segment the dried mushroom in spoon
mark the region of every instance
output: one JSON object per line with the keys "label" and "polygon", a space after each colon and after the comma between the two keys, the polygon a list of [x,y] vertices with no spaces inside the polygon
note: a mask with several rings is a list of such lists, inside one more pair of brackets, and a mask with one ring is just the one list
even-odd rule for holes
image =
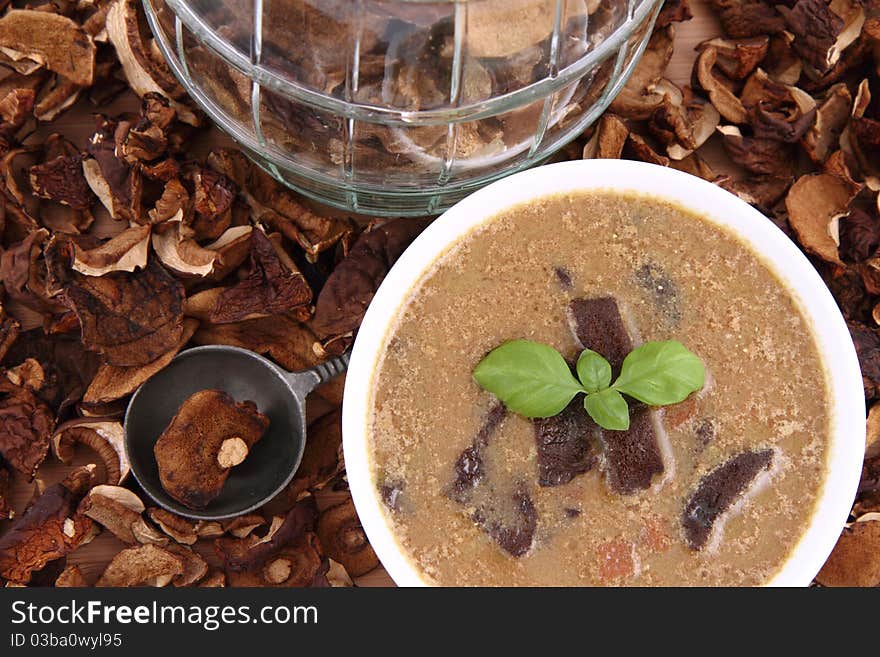
{"label": "dried mushroom in spoon", "polygon": [[218,390],[204,390],[195,393],[186,399],[156,443],[154,449],[162,486],[171,497],[189,508],[202,509],[220,494],[231,468],[243,462],[251,448],[262,436],[269,425],[269,419],[257,410],[256,405],[249,401],[237,402],[226,393]]}

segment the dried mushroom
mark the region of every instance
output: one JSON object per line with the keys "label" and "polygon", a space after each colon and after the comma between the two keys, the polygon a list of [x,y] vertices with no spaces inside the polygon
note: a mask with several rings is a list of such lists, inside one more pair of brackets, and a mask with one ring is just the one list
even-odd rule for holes
{"label": "dried mushroom", "polygon": [[850,120],[840,138],[840,145],[842,150],[853,159],[863,175],[865,184],[874,191],[880,190],[880,169],[876,166],[874,155],[880,147],[880,121],[868,115],[872,106],[871,102],[872,98],[871,89],[868,79],[864,79],[858,86],[854,97]]}
{"label": "dried mushroom", "polygon": [[583,155],[584,159],[613,159],[620,158],[629,133],[627,126],[619,117],[611,113],[606,113],[600,119],[592,137],[584,146]]}
{"label": "dried mushroom", "polygon": [[241,463],[269,426],[269,419],[257,410],[256,405],[249,401],[237,402],[224,392],[216,390],[204,390],[191,395],[182,405],[156,443],[154,449],[161,482],[166,492],[179,502],[191,508],[203,508],[219,495],[232,467]]}
{"label": "dried mushroom", "polygon": [[155,228],[152,235],[153,250],[167,268],[173,272],[186,276],[222,278],[224,274],[236,268],[242,263],[249,253],[250,237],[253,230],[251,226],[237,226],[228,228],[217,240],[202,247],[195,240],[181,236],[182,224],[177,221],[169,221]]}
{"label": "dried mushroom", "polygon": [[73,250],[74,255],[72,266],[73,270],[88,276],[102,276],[113,271],[130,272],[145,268],[147,263],[150,232],[150,226],[145,226],[136,225],[121,232],[106,242],[92,249],[82,249],[74,241]]}
{"label": "dried mushroom", "polygon": [[267,525],[266,530],[241,537],[221,537],[214,541],[215,551],[223,561],[227,572],[248,570],[260,565],[275,552],[297,535],[312,528],[315,512],[313,503],[307,513],[302,513],[303,505],[295,505],[286,516],[272,516]]}
{"label": "dried mushroom", "polygon": [[192,545],[200,538],[196,523],[177,515],[165,509],[154,507],[149,509],[148,514],[149,518],[166,534],[172,538],[177,542],[184,545]]}
{"label": "dried mushroom", "polygon": [[89,585],[77,564],[66,567],[56,579],[54,585],[58,588],[81,588],[88,587]]}
{"label": "dried mushroom", "polygon": [[91,449],[99,455],[104,465],[107,482],[113,485],[119,485],[126,479],[130,471],[130,465],[124,447],[124,431],[120,422],[98,419],[81,418],[71,420],[59,425],[52,436],[52,450],[58,460],[67,464],[71,463],[76,445],[81,444]]}
{"label": "dried mushroom", "polygon": [[839,226],[839,238],[840,242],[838,250],[840,257],[848,262],[861,263],[866,263],[872,268],[878,265],[875,255],[880,244],[880,224],[874,216],[862,209],[857,207],[851,209],[848,214],[840,219]]}
{"label": "dried mushroom", "polygon": [[[778,11],[783,15],[788,31],[794,35],[792,46],[802,59],[820,73],[824,73],[836,64],[840,57],[842,51],[852,43],[858,35],[864,22],[864,14],[859,4],[851,3],[846,0],[829,3],[824,0],[798,0],[792,7],[780,6]],[[835,10],[842,12],[844,16],[838,15]]]}
{"label": "dried mushroom", "polygon": [[55,423],[55,418],[50,408],[29,389],[15,385],[3,376],[0,380],[0,455],[15,470],[31,478],[35,476],[37,469],[46,457]]}
{"label": "dried mushroom", "polygon": [[90,137],[87,147],[88,157],[82,160],[83,174],[87,184],[113,218],[138,223],[143,223],[142,203],[143,181],[137,170],[119,154],[116,141],[119,126],[119,122],[99,116],[95,133]]}
{"label": "dried mushroom", "polygon": [[701,87],[708,95],[711,102],[725,120],[735,124],[741,124],[747,122],[747,112],[741,101],[734,93],[722,74],[714,72],[719,53],[715,46],[707,45],[699,55],[694,70],[696,79]]}
{"label": "dried mushroom", "polygon": [[273,517],[267,530],[259,533],[253,532],[242,538],[225,537],[217,539],[214,544],[217,554],[223,561],[227,576],[234,572],[252,571],[260,569],[266,562],[282,548],[306,533],[313,530],[317,512],[313,496],[305,496],[296,502],[284,517],[278,516]]}
{"label": "dried mushroom", "polygon": [[841,264],[838,249],[840,243],[839,232],[839,220],[848,213],[848,207],[856,192],[850,186],[835,175],[823,173],[806,175],[798,179],[790,189],[786,198],[786,206],[791,226],[804,248],[814,254],[829,262]]}
{"label": "dried mushroom", "polygon": [[47,287],[43,250],[49,237],[48,230],[36,229],[21,241],[11,245],[0,254],[0,277],[8,297],[39,313],[59,313],[63,308],[58,301],[54,300]]}
{"label": "dried mushroom", "polygon": [[766,72],[759,68],[748,78],[740,96],[741,100],[748,112],[749,123],[756,138],[769,139],[789,143],[797,142],[813,124],[816,116],[816,102],[809,94],[796,87],[779,84],[770,79]]}
{"label": "dried mushroom", "polygon": [[198,326],[198,322],[188,318],[183,320],[183,330],[177,343],[168,351],[154,360],[142,366],[117,366],[106,363],[101,365],[97,370],[83,396],[83,401],[88,404],[105,404],[115,401],[135,392],[139,386],[153,375],[165,368],[192,337]]}
{"label": "dried mushroom", "polygon": [[783,176],[790,171],[790,152],[785,145],[773,139],[768,139],[745,136],[737,126],[721,126],[716,129],[722,135],[724,148],[731,160],[751,173],[778,176]]}
{"label": "dried mushroom", "polygon": [[312,299],[312,292],[304,277],[286,253],[259,229],[250,233],[250,251],[248,264],[242,272],[239,282],[219,293],[209,315],[210,321],[214,323],[227,323],[291,312],[310,303]]}
{"label": "dried mushroom", "polygon": [[655,21],[655,28],[661,28],[673,22],[683,22],[692,19],[693,15],[691,9],[687,0],[664,0],[659,13]]}
{"label": "dried mushroom", "polygon": [[329,558],[328,563],[328,571],[324,574],[328,584],[332,587],[353,587],[354,583],[343,565]]}
{"label": "dried mushroom", "polygon": [[777,205],[785,196],[793,181],[792,177],[772,175],[754,175],[739,180],[719,181],[719,185],[738,196],[739,198],[756,207],[769,215]]}
{"label": "dried mushroom", "polygon": [[58,416],[62,416],[72,406],[78,402],[98,366],[98,357],[84,349],[80,341],[72,336],[64,335],[49,335],[40,329],[31,329],[20,334],[6,356],[6,363],[10,365],[22,362],[30,357],[38,360],[46,377],[38,395]]}
{"label": "dried mushroom", "polygon": [[869,520],[853,523],[844,530],[829,558],[815,579],[824,586],[836,586],[851,587],[855,586],[874,587],[880,585],[880,520]]}
{"label": "dried mushroom", "polygon": [[866,399],[871,400],[880,396],[880,334],[878,330],[867,325],[849,320],[848,325],[856,350],[862,372],[863,383]]}
{"label": "dried mushroom", "polygon": [[785,26],[782,16],[778,13],[774,7],[762,0],[711,0],[711,5],[715,10],[726,35],[733,38],[745,38],[754,37],[781,32]]}
{"label": "dried mushroom", "polygon": [[833,86],[828,90],[825,98],[817,109],[815,121],[803,136],[801,143],[811,160],[817,163],[823,163],[835,148],[847,122],[852,104],[852,96],[845,84],[841,83]]}
{"label": "dried mushroom", "polygon": [[231,226],[233,204],[238,190],[235,185],[229,178],[206,167],[196,167],[189,172],[188,179],[194,189],[192,197],[193,213],[187,220],[187,235],[203,240],[218,239]]}
{"label": "dried mushroom", "polygon": [[143,35],[136,2],[132,0],[115,0],[107,13],[105,26],[109,40],[113,45],[130,87],[137,95],[143,98],[152,92],[166,97],[182,122],[195,126],[200,124],[199,116],[182,100],[184,93],[165,63],[151,55]]}
{"label": "dried mushroom", "polygon": [[40,362],[33,358],[28,358],[18,365],[8,369],[5,373],[6,377],[13,385],[26,388],[34,392],[39,392],[45,383],[45,373]]}
{"label": "dried mushroom", "polygon": [[[291,544],[281,549],[263,564],[259,574],[267,585],[278,587],[305,587],[310,585],[314,580],[322,564],[320,549],[315,534],[311,532],[307,532]],[[235,586],[235,573],[229,579]]]}
{"label": "dried mushroom", "polygon": [[29,176],[31,191],[38,197],[54,201],[77,210],[88,210],[91,206],[93,197],[83,172],[81,153],[66,155],[62,154],[48,161],[32,166],[29,170]]}
{"label": "dried mushroom", "polygon": [[182,222],[187,215],[190,208],[190,194],[177,177],[173,177],[164,182],[163,190],[152,209],[147,213],[151,224],[160,224],[166,221]]}
{"label": "dried mushroom", "polygon": [[164,549],[181,558],[183,566],[183,572],[172,579],[172,582],[175,587],[183,587],[190,586],[200,581],[208,573],[209,567],[207,562],[197,553],[190,548],[177,543],[171,543],[163,547]]}
{"label": "dried mushroom", "polygon": [[804,68],[803,62],[792,47],[794,37],[789,33],[784,31],[774,34],[770,39],[768,51],[763,61],[762,65],[770,77],[781,84],[794,85],[799,82]]}
{"label": "dried mushroom", "polygon": [[710,103],[698,98],[687,88],[683,94],[667,94],[663,104],[652,114],[649,124],[649,130],[666,146],[668,155],[671,159],[680,161],[688,157],[712,136],[720,121],[720,114]]}
{"label": "dried mushroom", "polygon": [[711,39],[698,44],[697,50],[701,51],[712,46],[716,51],[716,58],[714,64],[727,78],[734,80],[743,80],[761,63],[768,51],[770,41],[768,36],[763,35],[752,38],[737,40],[718,38]]}
{"label": "dried mushroom", "polygon": [[99,587],[127,587],[144,586],[163,587],[171,583],[174,578],[184,574],[186,567],[184,558],[164,548],[150,544],[124,549],[114,556],[95,585]]}
{"label": "dried mushroom", "polygon": [[41,121],[51,121],[65,110],[71,107],[78,100],[82,87],[74,82],[58,75],[50,82],[50,86],[34,106],[34,117]]}
{"label": "dried mushroom", "polygon": [[92,520],[77,512],[78,501],[91,482],[91,470],[81,469],[71,474],[64,482],[48,487],[0,538],[0,576],[9,581],[26,584],[34,573],[50,562],[68,554],[95,537],[97,530]]}
{"label": "dried mushroom", "polygon": [[0,303],[0,362],[2,362],[19,335],[21,327],[18,321],[11,317],[7,317],[4,309]]}
{"label": "dried mushroom", "polygon": [[110,485],[100,485],[93,488],[80,503],[79,512],[103,526],[121,541],[129,545],[146,544],[165,544],[168,540],[154,528],[145,522],[142,516],[145,506],[135,493],[123,487]]}
{"label": "dried mushroom", "polygon": [[664,96],[661,83],[663,74],[671,58],[673,50],[674,27],[670,25],[653,32],[643,55],[626,84],[610,105],[610,111],[630,119],[647,119],[651,114],[663,101]]}
{"label": "dried mushroom", "polygon": [[374,569],[379,563],[375,553],[369,543],[358,518],[352,500],[347,501],[324,510],[318,518],[316,531],[326,554],[343,565],[348,573],[355,577],[361,576]]}
{"label": "dried mushroom", "polygon": [[880,456],[880,405],[874,404],[869,410],[866,422],[866,441],[865,458],[872,459]]}
{"label": "dried mushroom", "polygon": [[62,298],[67,306],[76,313],[82,328],[82,340],[87,349],[101,353],[107,363],[117,366],[140,366],[148,364],[175,347],[183,331],[183,286],[166,272],[155,259],[150,259],[145,268],[134,272],[112,272],[99,277],[83,275],[71,269],[70,242],[56,239],[55,246],[50,257]]}
{"label": "dried mushroom", "polygon": [[224,522],[222,526],[222,532],[227,533],[238,538],[245,538],[259,528],[266,525],[266,520],[262,515],[256,514],[246,514],[235,518],[229,521]]}
{"label": "dried mushroom", "polygon": [[[92,84],[94,76],[96,48],[90,36],[72,19],[55,13],[13,9],[0,18],[0,51],[13,62],[27,61],[36,66],[45,68],[67,78],[74,85],[88,86]],[[29,67],[26,74],[36,70]]]}
{"label": "dried mushroom", "polygon": [[5,138],[10,138],[23,127],[31,115],[36,97],[35,89],[25,88],[14,88],[4,90],[0,96],[0,118],[2,122],[0,129]]}
{"label": "dried mushroom", "polygon": [[351,342],[373,296],[392,265],[410,243],[430,221],[425,219],[398,219],[374,227],[361,235],[347,256],[333,271],[319,294],[311,327],[327,352],[333,354],[342,353]]}
{"label": "dried mushroom", "polygon": [[328,484],[345,466],[341,457],[342,443],[341,410],[337,409],[311,423],[308,427],[306,445],[300,464],[294,477],[287,489],[288,496],[295,500],[304,490],[319,490]]}
{"label": "dried mushroom", "polygon": [[646,162],[662,166],[669,166],[669,158],[656,152],[648,142],[637,134],[632,133],[628,135],[624,150],[627,158],[639,161]]}
{"label": "dried mushroom", "polygon": [[[309,327],[286,315],[279,315],[270,317],[226,324],[210,325],[202,325],[192,338],[196,345],[218,344],[242,347],[270,357],[280,365],[291,371],[306,369],[322,362],[325,358],[319,357],[314,348],[318,338]],[[199,316],[204,312],[204,321],[208,321],[207,314],[213,306],[213,300],[208,306],[208,310],[191,307],[190,302],[196,300],[197,295],[188,299],[187,314]]]}

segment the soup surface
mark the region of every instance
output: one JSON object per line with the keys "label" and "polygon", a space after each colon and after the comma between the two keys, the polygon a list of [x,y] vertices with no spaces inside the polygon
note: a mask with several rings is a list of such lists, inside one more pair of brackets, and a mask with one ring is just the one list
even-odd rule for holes
{"label": "soup surface", "polygon": [[[786,288],[735,236],[681,208],[652,197],[602,192],[553,196],[506,210],[447,250],[411,293],[386,339],[371,398],[370,436],[373,477],[398,542],[427,582],[442,585],[736,585],[762,584],[777,572],[805,530],[824,480],[830,421],[826,377],[810,326]],[[580,397],[557,419],[535,422],[508,412],[472,379],[472,370],[489,351],[506,341],[521,338],[548,343],[573,363],[591,332],[600,342],[616,331],[619,343],[677,339],[704,360],[708,383],[683,403],[657,411],[633,404],[630,433],[603,431],[584,413]]]}

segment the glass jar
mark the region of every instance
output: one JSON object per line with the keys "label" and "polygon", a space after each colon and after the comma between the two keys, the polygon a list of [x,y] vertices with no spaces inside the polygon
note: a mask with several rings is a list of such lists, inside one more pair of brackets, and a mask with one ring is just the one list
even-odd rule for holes
{"label": "glass jar", "polygon": [[205,112],[273,176],[309,197],[353,212],[389,216],[439,213],[476,189],[496,179],[539,162],[570,141],[599,116],[629,76],[645,46],[662,0],[173,0],[143,0],[157,44],[185,88]]}

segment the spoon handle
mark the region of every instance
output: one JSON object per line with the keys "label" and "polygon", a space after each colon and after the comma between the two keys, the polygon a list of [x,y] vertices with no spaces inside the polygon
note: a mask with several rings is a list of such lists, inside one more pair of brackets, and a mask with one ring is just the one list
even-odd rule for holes
{"label": "spoon handle", "polygon": [[348,366],[351,355],[347,352],[339,356],[334,358],[307,370],[290,374],[289,379],[296,392],[304,396],[320,385],[329,381],[346,370]]}

